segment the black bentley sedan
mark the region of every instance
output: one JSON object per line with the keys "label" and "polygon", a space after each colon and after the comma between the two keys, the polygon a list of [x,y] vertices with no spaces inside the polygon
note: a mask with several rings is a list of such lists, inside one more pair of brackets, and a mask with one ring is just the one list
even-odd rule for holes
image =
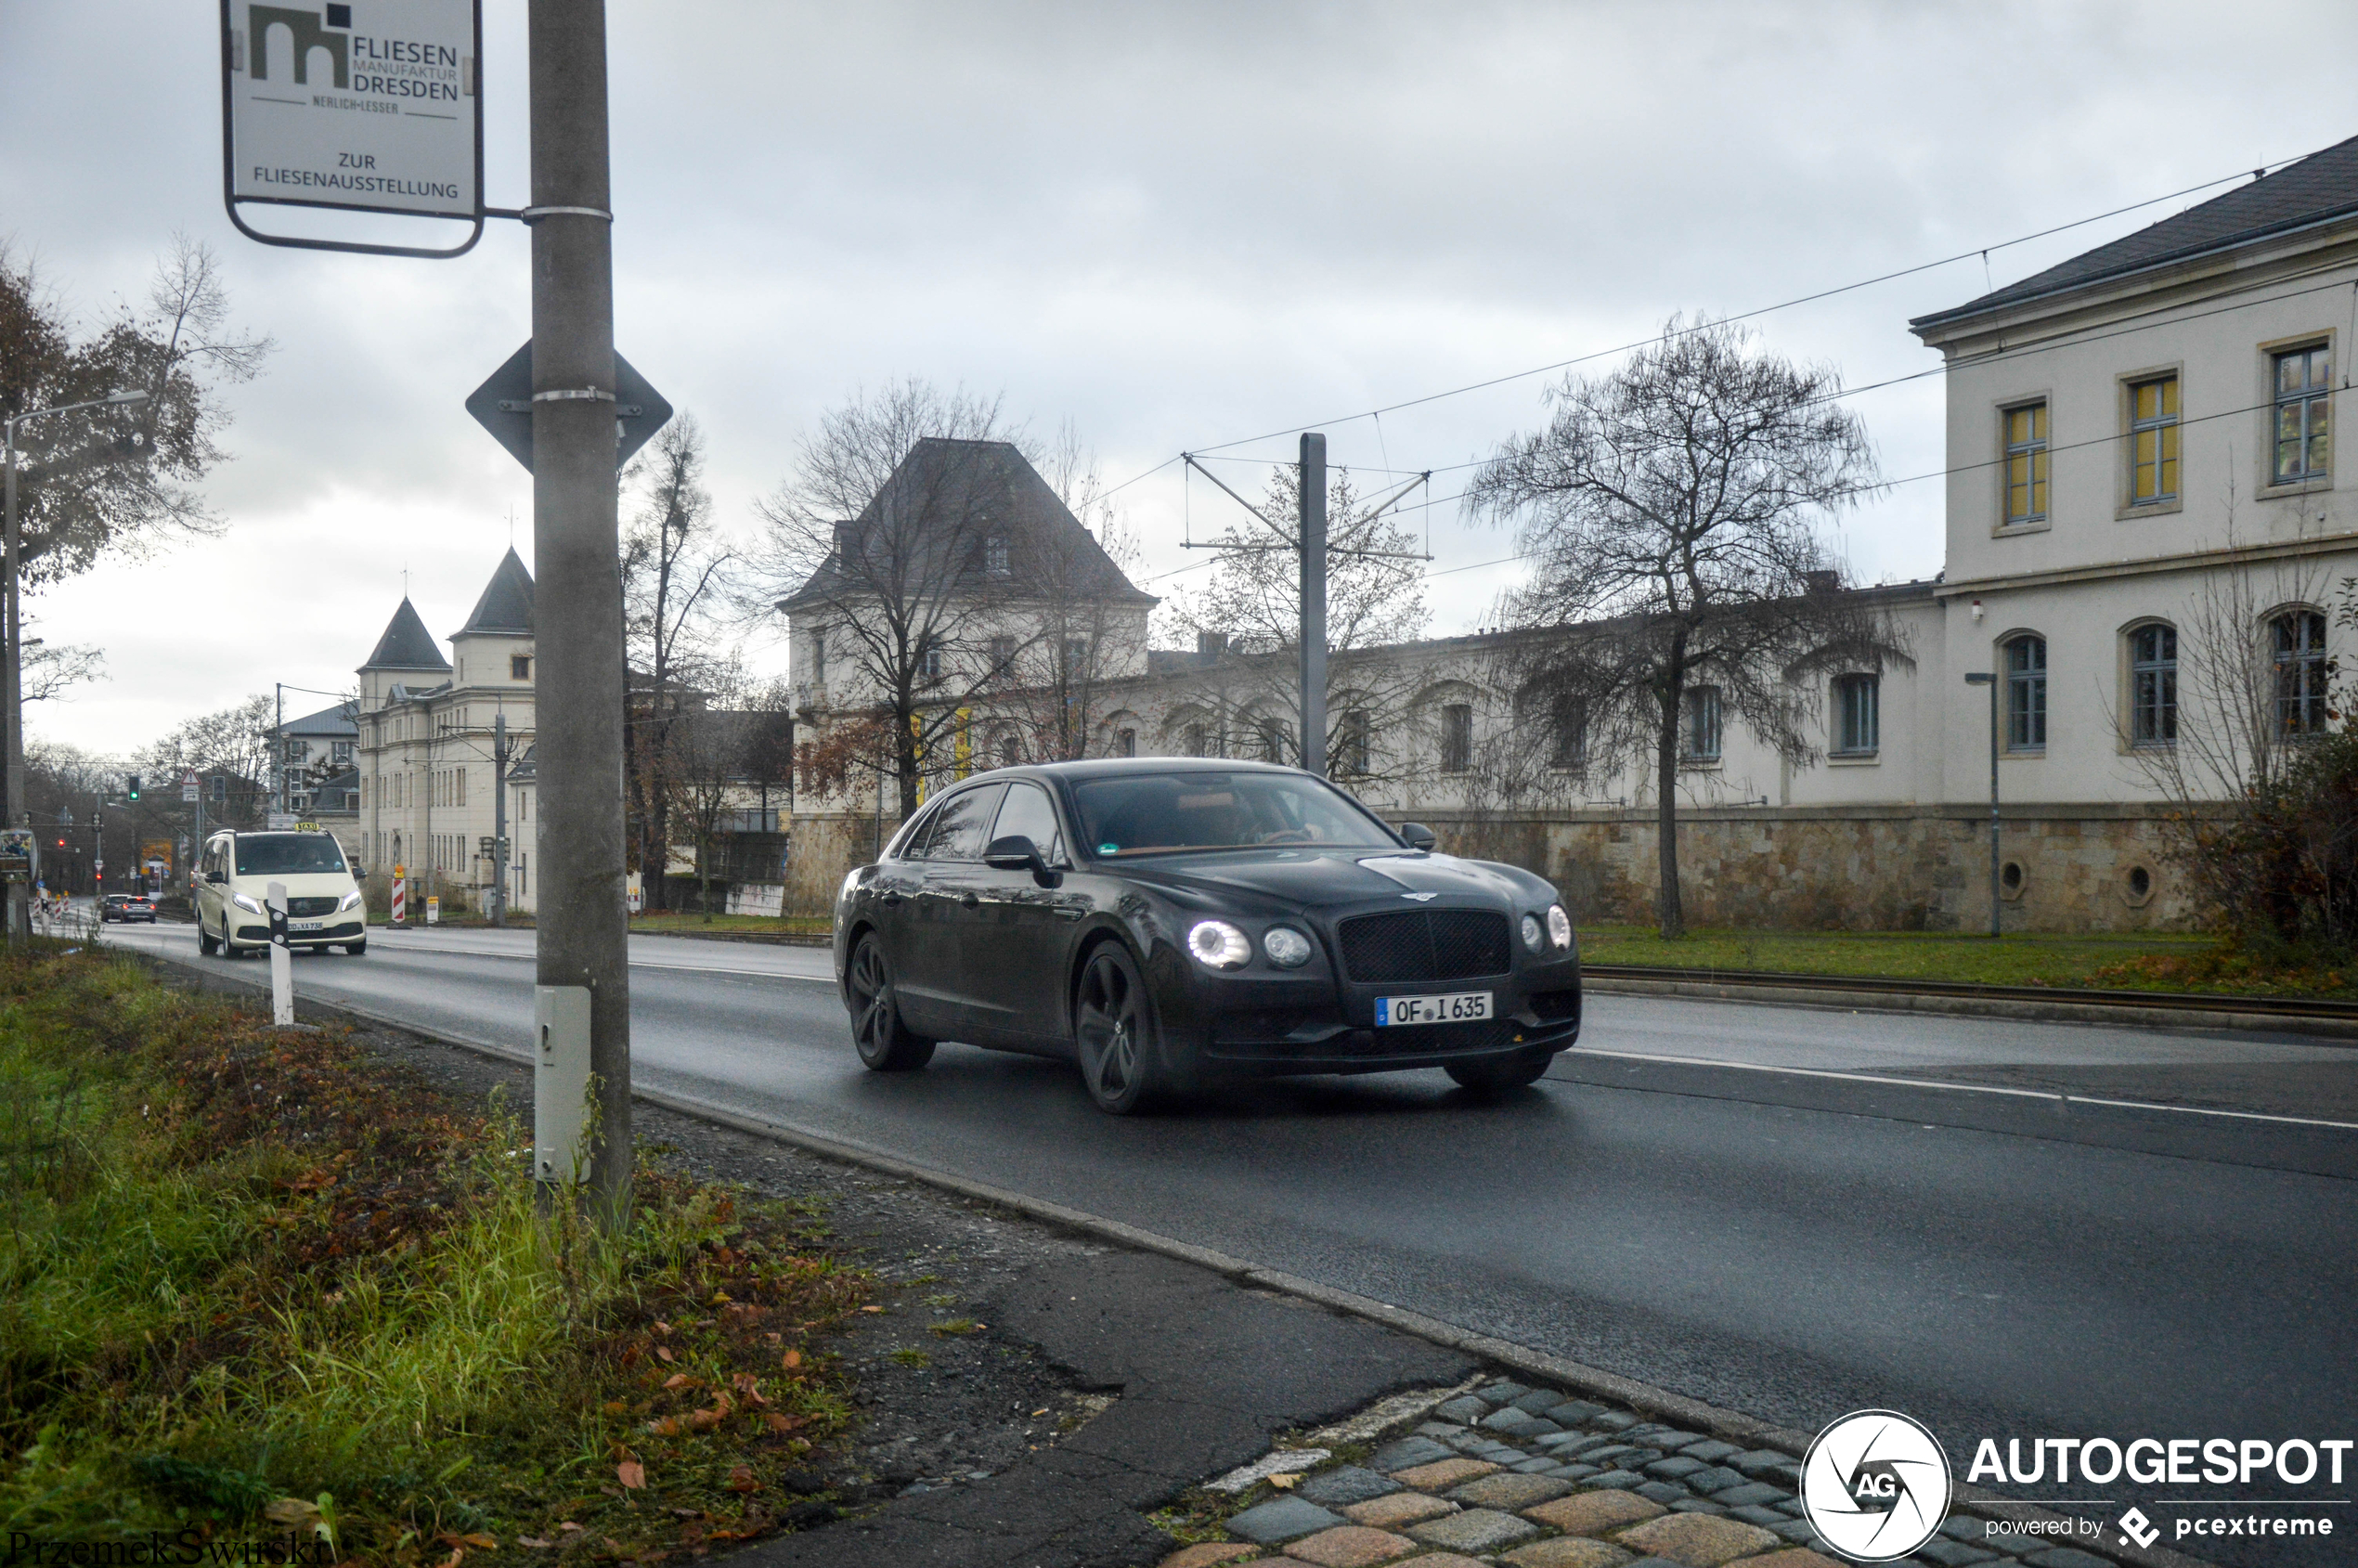
{"label": "black bentley sedan", "polygon": [[845,876],[834,914],[835,964],[862,1061],[879,1072],[923,1068],[939,1039],[1076,1060],[1095,1102],[1113,1114],[1224,1077],[1443,1069],[1468,1089],[1495,1092],[1532,1083],[1578,1035],[1581,995],[1571,923],[1548,882],[1514,867],[1434,853],[1432,834],[1413,823],[1394,830],[1341,789],[1302,771],[1236,761],[1160,758],[1106,760],[998,770],[941,792],[897,834],[879,860]]}

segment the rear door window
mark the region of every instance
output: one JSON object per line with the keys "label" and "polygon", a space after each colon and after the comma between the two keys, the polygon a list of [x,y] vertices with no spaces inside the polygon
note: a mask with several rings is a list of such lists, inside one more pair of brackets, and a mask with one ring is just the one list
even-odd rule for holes
{"label": "rear door window", "polygon": [[926,858],[931,861],[979,862],[988,842],[988,830],[1005,786],[994,784],[967,791],[946,800],[927,844]]}

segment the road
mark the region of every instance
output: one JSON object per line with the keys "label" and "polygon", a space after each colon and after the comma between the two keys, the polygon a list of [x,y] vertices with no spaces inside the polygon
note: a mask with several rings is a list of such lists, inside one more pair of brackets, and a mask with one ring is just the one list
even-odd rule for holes
{"label": "road", "polygon": [[[823,951],[637,937],[631,947],[636,1082],[1121,1220],[1807,1431],[1861,1406],[1901,1409],[1930,1424],[1962,1472],[1980,1437],[2358,1437],[2358,1129],[2333,1125],[2358,1069],[2358,1048],[2261,1039],[1597,995],[1583,1043],[1535,1092],[1491,1106],[1470,1100],[1439,1073],[1265,1082],[1161,1117],[1116,1121],[1094,1111],[1072,1073],[1057,1065],[951,1045],[920,1075],[872,1076],[857,1067]],[[532,1013],[529,932],[373,933],[368,956],[297,957],[299,991],[521,1053]],[[2011,1487],[2012,1494],[2135,1500],[2157,1520],[2202,1510],[2161,1498],[2358,1497],[2357,1472],[2340,1488]],[[2346,1543],[2286,1546],[2204,1545],[2219,1562],[2277,1564],[2346,1561]],[[108,939],[199,965],[192,927],[111,928]],[[1990,1091],[2027,1082],[2157,1109]],[[2188,1103],[2259,1110],[2257,1118],[2180,1108]]]}

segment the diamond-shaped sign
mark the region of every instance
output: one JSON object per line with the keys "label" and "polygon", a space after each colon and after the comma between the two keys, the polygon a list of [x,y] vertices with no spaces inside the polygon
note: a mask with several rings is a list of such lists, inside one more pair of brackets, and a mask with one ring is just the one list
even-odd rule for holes
{"label": "diamond-shaped sign", "polygon": [[[532,348],[529,340],[465,400],[465,408],[529,473],[533,466],[532,397]],[[673,415],[672,408],[618,352],[615,355],[618,469]]]}

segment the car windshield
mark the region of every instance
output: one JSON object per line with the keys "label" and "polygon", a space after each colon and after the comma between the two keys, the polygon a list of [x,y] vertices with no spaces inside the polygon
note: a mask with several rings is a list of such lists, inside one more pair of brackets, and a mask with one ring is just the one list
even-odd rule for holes
{"label": "car windshield", "polygon": [[1302,846],[1392,849],[1399,842],[1349,799],[1319,781],[1300,774],[1189,772],[1177,774],[1128,776],[1086,781],[1074,787],[1084,838],[1100,857],[1199,849]]}
{"label": "car windshield", "polygon": [[236,874],[240,875],[337,873],[347,870],[336,839],[323,834],[241,835],[236,838]]}

